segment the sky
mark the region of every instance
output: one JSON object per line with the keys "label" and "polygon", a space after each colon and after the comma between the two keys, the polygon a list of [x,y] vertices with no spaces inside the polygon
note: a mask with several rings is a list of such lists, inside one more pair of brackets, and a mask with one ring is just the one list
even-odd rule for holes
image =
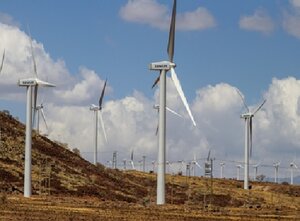
{"label": "sky", "polygon": [[[33,76],[33,66],[30,45],[30,32],[39,77],[57,85],[55,88],[44,88],[39,91],[39,102],[43,102],[44,110],[49,128],[48,134],[50,139],[68,143],[71,149],[79,148],[84,159],[93,160],[93,130],[94,126],[93,113],[88,109],[92,103],[97,104],[105,79],[109,80],[102,111],[108,141],[105,142],[102,131],[99,131],[99,161],[104,164],[111,160],[113,151],[117,151],[119,163],[124,159],[130,160],[130,151],[134,150],[136,163],[145,155],[149,168],[157,156],[157,138],[155,134],[157,123],[157,114],[153,107],[158,101],[159,88],[150,89],[159,73],[148,69],[149,63],[168,59],[167,52],[168,31],[172,6],[172,1],[152,0],[136,0],[68,1],[0,0],[0,54],[6,51],[4,64],[0,77],[0,109],[6,109],[23,122],[25,121],[25,89],[17,86],[18,79]],[[253,154],[250,164],[261,163],[261,173],[273,176],[273,163],[281,161],[281,177],[289,177],[289,165],[292,160],[300,166],[300,78],[300,0],[253,0],[249,1],[231,0],[224,1],[210,0],[195,1],[189,0],[178,0],[177,7],[175,50],[174,60],[177,74],[194,116],[197,126],[193,126],[173,84],[168,74],[167,83],[167,106],[184,116],[183,118],[167,113],[167,160],[174,163],[181,160],[189,163],[195,156],[202,166],[210,148],[214,157],[217,177],[219,172],[219,162],[225,162],[224,176],[236,177],[236,165],[243,162],[244,152],[244,122],[239,116],[246,111],[237,90],[238,88],[251,110],[267,99],[266,105],[255,115],[253,130]],[[200,175],[202,169],[197,168]],[[298,169],[294,175],[300,174]],[[46,131],[41,122],[42,130]]]}

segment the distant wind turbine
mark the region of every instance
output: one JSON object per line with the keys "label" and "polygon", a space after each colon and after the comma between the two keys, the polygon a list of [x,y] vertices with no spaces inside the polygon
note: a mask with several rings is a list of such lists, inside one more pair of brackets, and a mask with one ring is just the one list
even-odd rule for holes
{"label": "distant wind turbine", "polygon": [[278,163],[274,163],[273,166],[275,170],[275,174],[274,181],[276,183],[278,183],[278,174],[280,163],[281,162],[276,162]]}
{"label": "distant wind turbine", "polygon": [[223,169],[225,165],[224,161],[223,163],[222,161],[220,164],[220,177],[222,180],[223,176]]}
{"label": "distant wind turbine", "polygon": [[168,49],[169,61],[156,62],[150,64],[150,70],[160,71],[159,77],[156,80],[153,85],[154,87],[160,81],[160,106],[161,110],[159,114],[159,142],[158,159],[157,163],[158,167],[157,172],[157,204],[160,205],[165,204],[165,182],[166,162],[166,158],[165,154],[166,150],[166,73],[170,70],[172,79],[177,90],[188,113],[194,125],[196,125],[188,104],[179,81],[176,74],[174,69],[176,65],[173,62],[174,51],[175,33],[176,7],[176,0],[174,0],[170,28],[168,45]]}
{"label": "distant wind turbine", "polygon": [[[25,149],[25,155],[24,178],[24,197],[30,197],[32,193],[31,182],[31,158],[32,138],[32,118],[34,118],[32,115],[32,110],[33,108],[35,114],[36,108],[36,102],[37,98],[38,86],[49,87],[54,87],[56,86],[52,84],[45,81],[43,81],[38,78],[36,62],[35,61],[33,50],[31,37],[30,36],[30,40],[32,56],[34,68],[34,76],[30,78],[24,79],[19,80],[18,85],[22,87],[26,87],[27,89],[27,96],[26,119],[26,126]],[[32,94],[34,97],[34,103],[32,103]]]}
{"label": "distant wind turbine", "polygon": [[3,68],[5,56],[5,50],[4,50],[1,63],[0,70],[0,75],[1,73]]}
{"label": "distant wind turbine", "polygon": [[247,111],[247,112],[241,115],[241,118],[245,120],[245,148],[244,175],[244,189],[249,189],[249,155],[251,158],[252,154],[252,124],[253,118],[257,112],[261,109],[264,104],[265,104],[266,100],[265,100],[252,112],[251,112],[244,99],[244,98],[238,89],[236,91],[240,96]]}
{"label": "distant wind turbine", "polygon": [[97,106],[94,104],[91,105],[90,110],[94,112],[95,125],[94,140],[94,165],[96,165],[98,161],[97,159],[98,141],[98,122],[99,120],[98,113],[100,113],[100,120],[104,137],[107,143],[107,138],[104,125],[102,114],[102,106],[104,95],[105,90],[107,82],[107,80],[106,80],[103,87],[102,92],[101,92],[98,104],[98,106]]}
{"label": "distant wind turbine", "polygon": [[243,168],[245,168],[240,164],[235,166],[237,167],[237,180],[240,180],[240,169]]}
{"label": "distant wind turbine", "polygon": [[[166,106],[166,110],[167,110],[171,113],[177,116],[182,118],[182,115],[181,115],[173,110],[167,107]],[[156,109],[158,114],[159,114],[159,105],[153,105],[153,108]],[[158,123],[156,130],[156,136],[157,134],[159,129],[159,125]]]}
{"label": "distant wind turbine", "polygon": [[196,167],[200,168],[198,169],[202,169],[202,168],[198,162],[197,161],[196,154],[194,154],[194,158],[192,162],[191,162],[192,164],[192,168],[193,176],[197,175],[196,174]]}
{"label": "distant wind turbine", "polygon": [[257,181],[258,172],[258,168],[260,165],[260,163],[259,163],[255,165],[253,165],[253,167],[255,170],[254,180]]}
{"label": "distant wind turbine", "polygon": [[294,169],[298,169],[298,168],[294,161],[293,160],[290,164],[291,174],[291,182],[290,182],[292,186],[294,183]]}
{"label": "distant wind turbine", "polygon": [[44,122],[46,128],[46,132],[47,131],[45,135],[47,136],[49,131],[45,116],[43,109],[44,108],[43,101],[40,105],[36,106],[36,111],[37,113],[35,117],[37,118],[36,123],[36,129],[38,134],[40,134],[40,116],[41,116]]}

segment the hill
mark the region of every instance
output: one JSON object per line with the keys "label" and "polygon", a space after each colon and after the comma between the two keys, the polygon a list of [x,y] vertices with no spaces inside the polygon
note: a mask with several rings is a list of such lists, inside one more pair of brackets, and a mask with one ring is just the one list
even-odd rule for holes
{"label": "hill", "polygon": [[294,220],[300,220],[300,186],[282,185],[264,182],[251,182],[253,188],[248,191],[242,190],[242,182],[234,180],[202,178],[203,177],[167,176],[167,206],[155,206],[156,182],[156,175],[134,171],[121,171],[106,168],[100,164],[95,166],[90,163],[60,144],[40,135],[33,133],[32,161],[33,165],[32,180],[34,197],[27,199],[23,198],[24,142],[25,126],[6,112],[0,112],[0,129],[1,133],[0,154],[0,220],[31,220],[33,216],[37,220],[177,220],[193,220],[197,219],[210,220],[237,220],[242,218],[248,220],[271,220],[280,218]]}

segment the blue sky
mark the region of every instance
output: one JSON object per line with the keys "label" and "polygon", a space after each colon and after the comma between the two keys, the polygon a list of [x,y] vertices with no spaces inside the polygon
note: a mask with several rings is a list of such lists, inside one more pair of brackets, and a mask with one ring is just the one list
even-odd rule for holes
{"label": "blue sky", "polygon": [[[216,26],[205,30],[187,31],[178,31],[176,37],[175,59],[183,86],[188,97],[192,98],[196,89],[205,85],[226,82],[237,86],[246,94],[249,101],[254,102],[260,100],[260,95],[267,87],[273,77],[295,76],[299,68],[296,62],[300,52],[299,40],[285,32],[281,26],[283,14],[283,10],[290,10],[289,1],[250,1],[244,2],[231,0],[226,2],[208,1],[178,1],[178,13],[195,10],[198,6],[207,8],[214,17],[216,22]],[[26,31],[28,23],[33,38],[42,43],[49,54],[55,59],[62,58],[71,72],[76,74],[79,66],[84,65],[108,77],[111,84],[116,86],[113,96],[118,98],[131,93],[134,88],[150,96],[152,92],[147,85],[151,85],[154,73],[148,72],[147,67],[149,62],[166,58],[167,31],[162,31],[147,25],[124,21],[120,15],[120,8],[125,5],[127,1],[90,1],[88,5],[83,1],[63,1],[59,2],[45,1],[1,1],[1,11],[12,16],[15,21],[19,23],[21,29]],[[244,30],[239,27],[239,21],[242,16],[250,16],[259,8],[264,10],[274,22],[274,30],[268,34],[255,31]],[[173,1],[159,1],[160,5],[165,3],[169,11]],[[130,82],[124,81],[124,75]]]}
{"label": "blue sky", "polygon": [[[2,0],[0,4],[0,23],[4,24],[0,38],[0,54],[6,47],[7,59],[2,74],[6,80],[11,79],[10,85],[0,81],[0,109],[7,109],[24,121],[25,112],[24,91],[13,84],[24,74],[14,72],[14,70],[30,72],[32,67],[30,59],[27,25],[29,25],[37,60],[37,65],[42,78],[51,80],[59,86],[52,92],[41,92],[43,97],[48,104],[47,117],[51,128],[50,135],[51,139],[63,139],[71,145],[78,145],[82,152],[90,152],[92,144],[71,140],[79,135],[92,120],[92,114],[85,111],[91,103],[97,101],[104,79],[108,78],[108,93],[105,100],[104,116],[107,122],[108,137],[113,137],[114,127],[119,130],[115,143],[107,145],[102,143],[103,152],[113,149],[126,153],[135,146],[145,146],[144,150],[152,159],[156,159],[156,145],[152,136],[155,129],[156,116],[151,107],[157,98],[157,90],[150,87],[158,74],[148,70],[149,63],[167,59],[168,21],[173,1],[152,0],[92,1],[32,1]],[[173,128],[182,123],[175,117],[170,116],[169,137],[170,158],[177,159],[180,154],[186,159],[191,159],[194,152],[199,152],[199,156],[204,156],[210,147],[215,149],[215,154],[224,159],[232,154],[237,161],[243,159],[243,122],[238,118],[244,107],[235,92],[235,86],[243,93],[248,104],[255,106],[265,98],[269,99],[267,104],[257,118],[256,138],[254,142],[259,150],[252,160],[257,161],[261,158],[268,158],[270,164],[281,157],[284,151],[288,159],[300,153],[300,143],[298,139],[300,124],[298,113],[298,98],[300,94],[299,80],[300,34],[300,0],[253,0],[249,1],[231,0],[224,1],[210,0],[195,1],[189,0],[179,0],[177,4],[177,25],[174,60],[177,65],[176,71],[185,93],[200,126],[196,129],[192,128],[187,117],[179,130]],[[170,80],[168,105],[185,115],[186,114]],[[81,127],[77,132],[74,128],[74,118]],[[119,126],[116,122],[124,122],[124,130]],[[184,151],[182,145],[191,147],[189,151]],[[9,27],[15,28],[14,34],[9,33]],[[63,118],[67,111],[70,119]],[[128,135],[128,130],[137,131]],[[79,113],[89,117],[78,117]],[[133,108],[141,108],[141,113]],[[282,149],[282,145],[289,149]]]}

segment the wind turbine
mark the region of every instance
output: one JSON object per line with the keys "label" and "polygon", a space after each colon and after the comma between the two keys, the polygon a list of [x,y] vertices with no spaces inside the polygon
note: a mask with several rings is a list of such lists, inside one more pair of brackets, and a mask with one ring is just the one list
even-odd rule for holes
{"label": "wind turbine", "polygon": [[3,68],[5,56],[5,50],[4,50],[1,63],[0,70],[0,75],[1,73]]}
{"label": "wind turbine", "polygon": [[91,105],[90,110],[94,112],[95,124],[94,144],[94,165],[96,165],[98,161],[97,158],[98,140],[98,122],[99,120],[98,113],[100,113],[100,120],[104,137],[107,143],[107,138],[106,134],[103,120],[102,115],[102,106],[104,94],[106,86],[107,80],[106,80],[103,87],[102,92],[101,92],[98,104],[98,106],[94,104]]}
{"label": "wind turbine", "polygon": [[[47,133],[45,134],[47,137],[48,133],[48,127],[45,116],[43,109],[44,108],[43,103],[43,101],[40,105],[36,106],[36,113],[37,113],[35,117],[37,118],[36,125],[36,129],[39,135],[40,133],[40,127],[39,129],[40,121],[40,117],[41,115],[44,122],[46,129]],[[33,120],[34,122],[36,121],[34,120]],[[34,123],[33,124],[34,126]]]}
{"label": "wind turbine", "polygon": [[252,154],[252,124],[253,118],[257,112],[261,109],[264,104],[265,104],[266,100],[263,101],[254,111],[250,111],[250,110],[245,101],[244,98],[238,89],[237,90],[237,91],[240,96],[247,111],[247,112],[241,115],[241,118],[245,120],[245,159],[244,166],[245,164],[244,171],[244,189],[249,189],[249,155],[251,158]]}
{"label": "wind turbine", "polygon": [[260,165],[260,163],[259,163],[255,165],[253,165],[254,170],[255,168],[255,173],[254,180],[257,180],[258,172],[258,168]]}
{"label": "wind turbine", "polygon": [[276,162],[278,163],[274,163],[273,165],[275,169],[275,173],[274,182],[277,183],[278,183],[278,172],[280,164],[280,162]]}
{"label": "wind turbine", "polygon": [[294,183],[294,181],[293,183],[294,179],[294,168],[297,169],[299,168],[297,166],[294,162],[293,160],[290,164],[291,174],[291,182],[290,182],[292,186]]}
{"label": "wind turbine", "polygon": [[212,177],[213,173],[212,175],[213,169],[213,164],[212,166],[213,159],[210,157],[211,149],[209,149],[208,155],[204,165],[205,167],[204,175],[207,177]]}
{"label": "wind turbine", "polygon": [[[38,78],[36,62],[35,61],[33,50],[31,36],[30,38],[31,48],[34,70],[34,76],[30,78],[24,79],[20,79],[18,83],[19,86],[28,88],[27,89],[27,93],[26,116],[26,127],[25,148],[25,152],[24,185],[24,197],[29,197],[32,195],[31,180],[31,163],[32,135],[32,117],[34,118],[32,115],[32,109],[36,112],[36,103],[38,88],[39,86],[48,87],[55,87],[55,85],[41,80]],[[32,94],[34,97],[34,103],[32,103]]]}
{"label": "wind turbine", "polygon": [[[173,110],[167,107],[166,106],[166,110],[167,110],[177,116],[181,117],[182,119],[182,115],[181,115]],[[153,105],[153,108],[156,109],[158,114],[159,114],[159,105]],[[157,135],[159,129],[159,125],[157,125],[156,134]]]}
{"label": "wind turbine", "polygon": [[240,164],[235,166],[237,167],[237,180],[240,180],[240,169],[243,168],[245,168]]}
{"label": "wind turbine", "polygon": [[203,169],[202,168],[198,162],[197,161],[196,156],[194,153],[194,158],[192,162],[191,161],[192,165],[193,176],[195,176],[196,172],[195,174],[196,169],[196,165],[199,169]]}
{"label": "wind turbine", "polygon": [[171,77],[179,94],[186,109],[194,125],[196,124],[192,115],[188,104],[179,81],[176,74],[174,69],[176,65],[173,62],[174,53],[175,31],[176,9],[176,0],[174,0],[170,27],[169,36],[168,47],[167,49],[169,57],[169,61],[154,62],[150,64],[150,70],[160,71],[159,77],[156,80],[153,85],[153,87],[160,81],[160,106],[161,110],[159,113],[159,143],[158,158],[157,165],[158,163],[157,178],[157,204],[160,205],[165,204],[165,183],[166,161],[166,125],[166,75],[167,71],[171,71]]}
{"label": "wind turbine", "polygon": [[220,164],[220,177],[222,180],[223,176],[223,169],[225,165],[224,161],[223,163],[222,161]]}

